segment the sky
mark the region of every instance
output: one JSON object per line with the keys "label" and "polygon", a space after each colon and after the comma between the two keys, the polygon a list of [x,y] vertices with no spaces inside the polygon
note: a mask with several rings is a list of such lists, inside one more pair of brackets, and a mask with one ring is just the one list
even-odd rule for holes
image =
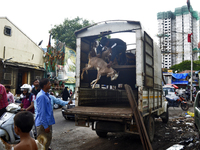
{"label": "sky", "polygon": [[[45,49],[48,44],[49,36],[49,30],[56,25],[62,24],[66,18],[70,19],[74,19],[78,16],[81,18],[96,22],[94,23],[109,20],[127,20],[140,21],[145,28],[148,34],[150,34],[155,40],[157,32],[157,12],[170,11],[174,12],[176,7],[181,7],[185,5],[187,0],[119,0],[121,1],[113,0],[100,0],[96,1],[92,0],[53,0],[47,0],[49,1],[41,0],[5,0],[0,2],[0,17],[6,17],[14,24],[34,42],[37,44],[42,40],[43,40],[41,47]],[[194,10],[200,12],[200,0],[189,0]]]}

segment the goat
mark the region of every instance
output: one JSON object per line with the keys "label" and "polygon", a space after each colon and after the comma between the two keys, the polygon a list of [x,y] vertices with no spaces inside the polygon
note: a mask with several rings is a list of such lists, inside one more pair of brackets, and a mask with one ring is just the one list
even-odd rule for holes
{"label": "goat", "polygon": [[[37,142],[36,143],[38,150],[45,150],[45,147],[47,140],[43,135],[39,135],[37,138]],[[14,150],[14,146],[16,145],[13,144],[9,144],[5,142],[1,137],[0,140],[0,150]]]}
{"label": "goat", "polygon": [[93,90],[95,86],[98,81],[101,77],[101,76],[106,75],[108,76],[106,77],[111,77],[111,81],[114,80],[116,80],[118,76],[118,74],[112,67],[108,68],[107,65],[107,64],[103,59],[96,57],[91,57],[91,55],[89,52],[89,58],[88,56],[89,60],[88,63],[86,67],[82,69],[81,79],[83,79],[83,75],[86,70],[86,72],[87,74],[87,70],[92,69],[90,68],[95,68],[97,71],[97,78],[91,82],[91,86],[93,84],[92,88]]}

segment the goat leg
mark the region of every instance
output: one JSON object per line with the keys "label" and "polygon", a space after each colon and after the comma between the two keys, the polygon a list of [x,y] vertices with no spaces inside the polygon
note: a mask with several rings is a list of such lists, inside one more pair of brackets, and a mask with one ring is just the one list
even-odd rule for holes
{"label": "goat leg", "polygon": [[83,75],[85,71],[85,68],[83,68],[81,76],[81,80],[83,80]]}
{"label": "goat leg", "polygon": [[92,89],[94,89],[96,84],[101,77],[101,76],[98,72],[97,78],[94,84],[93,83]]}
{"label": "goat leg", "polygon": [[81,78],[83,81],[83,75],[86,70],[87,75],[88,74],[87,69],[88,71],[91,67],[92,69],[92,66],[88,64],[87,67],[83,68],[82,71]]}
{"label": "goat leg", "polygon": [[96,82],[97,79],[93,80],[90,84],[92,85],[95,81]]}

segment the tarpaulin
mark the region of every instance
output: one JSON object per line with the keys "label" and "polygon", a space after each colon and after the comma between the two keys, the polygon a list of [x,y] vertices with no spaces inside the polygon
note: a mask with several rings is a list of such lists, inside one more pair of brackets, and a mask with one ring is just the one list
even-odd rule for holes
{"label": "tarpaulin", "polygon": [[186,84],[186,85],[190,82],[186,81],[172,81],[172,84],[177,84],[175,85],[180,84]]}
{"label": "tarpaulin", "polygon": [[178,73],[180,74],[173,73],[172,76],[173,77],[176,79],[185,79],[188,75],[188,73]]}

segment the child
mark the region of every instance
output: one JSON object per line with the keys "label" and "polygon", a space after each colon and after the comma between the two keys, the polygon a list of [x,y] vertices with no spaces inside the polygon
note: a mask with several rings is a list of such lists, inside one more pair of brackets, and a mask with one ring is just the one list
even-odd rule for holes
{"label": "child", "polygon": [[44,146],[36,140],[35,140],[31,137],[29,133],[31,130],[33,126],[34,122],[34,118],[32,113],[28,111],[23,111],[16,114],[16,116],[14,118],[14,129],[16,134],[20,136],[20,143],[16,145],[15,145],[13,150],[43,150],[44,148]]}

